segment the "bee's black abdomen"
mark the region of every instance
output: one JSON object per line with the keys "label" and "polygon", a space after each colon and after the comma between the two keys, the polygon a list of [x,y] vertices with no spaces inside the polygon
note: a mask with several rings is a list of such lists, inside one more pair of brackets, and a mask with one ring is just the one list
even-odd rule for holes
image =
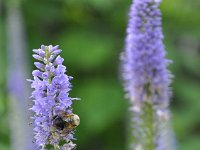
{"label": "bee's black abdomen", "polygon": [[58,118],[55,118],[54,123],[55,127],[60,130],[63,130],[65,126],[65,121],[62,121],[64,120],[60,117],[56,117]]}

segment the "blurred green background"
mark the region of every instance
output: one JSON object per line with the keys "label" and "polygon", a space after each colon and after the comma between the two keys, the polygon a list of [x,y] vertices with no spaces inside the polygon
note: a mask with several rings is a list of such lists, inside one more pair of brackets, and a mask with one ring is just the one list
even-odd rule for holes
{"label": "blurred green background", "polygon": [[[72,97],[80,97],[82,101],[75,101],[73,105],[75,113],[79,114],[81,120],[81,124],[76,130],[75,136],[77,139],[78,149],[83,150],[121,150],[125,149],[126,141],[126,126],[128,102],[124,98],[124,93],[121,85],[119,56],[124,47],[124,40],[126,33],[127,18],[131,0],[5,0],[0,0],[0,109],[0,150],[9,149],[10,145],[10,135],[8,109],[9,100],[6,88],[7,73],[7,62],[13,62],[7,59],[6,32],[6,19],[8,15],[7,8],[17,5],[23,16],[24,28],[26,37],[27,53],[29,68],[29,76],[26,78],[31,78],[31,71],[34,67],[32,58],[31,57],[33,48],[39,48],[41,44],[50,45],[59,45],[63,51],[61,55],[65,58],[64,64],[67,66],[68,74],[74,77],[72,82],[74,90],[70,93]],[[167,57],[174,61],[170,68],[172,72],[175,76],[172,84],[173,92],[171,107],[173,114],[173,126],[176,134],[178,146],[180,150],[200,150],[200,119],[198,115],[200,114],[200,49],[200,0],[164,0],[161,6],[163,17],[163,29],[165,37],[164,42],[168,53]]]}

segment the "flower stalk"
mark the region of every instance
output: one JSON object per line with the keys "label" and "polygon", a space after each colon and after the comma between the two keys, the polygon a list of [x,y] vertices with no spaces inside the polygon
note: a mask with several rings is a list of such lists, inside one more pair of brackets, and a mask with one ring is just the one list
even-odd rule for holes
{"label": "flower stalk", "polygon": [[[123,65],[123,70],[124,88],[126,92],[126,96],[130,101],[130,108],[132,115],[132,132],[133,140],[131,143],[130,149],[139,150],[156,150],[175,149],[174,142],[171,140],[165,141],[166,144],[163,144],[163,139],[168,139],[167,136],[172,136],[171,132],[170,128],[165,126],[170,126],[170,113],[168,108],[170,100],[171,92],[169,86],[171,82],[172,75],[170,73],[167,68],[171,61],[166,58],[166,53],[163,42],[163,38],[161,18],[161,13],[159,9],[160,4],[162,0],[135,0],[131,6],[129,15],[130,17],[128,24],[125,51],[122,53],[121,58]],[[162,134],[167,131],[166,135]],[[174,139],[173,137],[170,138]]]}

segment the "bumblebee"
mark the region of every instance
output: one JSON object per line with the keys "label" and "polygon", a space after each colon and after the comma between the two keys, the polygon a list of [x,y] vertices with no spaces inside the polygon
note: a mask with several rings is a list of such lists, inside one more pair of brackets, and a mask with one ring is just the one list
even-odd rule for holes
{"label": "bumblebee", "polygon": [[64,135],[68,134],[75,128],[80,124],[80,119],[78,115],[72,113],[68,113],[63,111],[61,112],[59,112],[58,115],[54,116],[53,119],[53,124],[55,128],[59,131],[60,131],[61,134],[66,134]]}

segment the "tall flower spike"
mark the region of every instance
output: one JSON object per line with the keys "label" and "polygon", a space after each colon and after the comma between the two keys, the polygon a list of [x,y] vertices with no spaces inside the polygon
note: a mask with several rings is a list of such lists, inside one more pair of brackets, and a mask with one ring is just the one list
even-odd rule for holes
{"label": "tall flower spike", "polygon": [[[68,94],[72,87],[70,81],[73,78],[65,74],[66,70],[66,67],[62,65],[64,60],[59,54],[63,51],[59,49],[59,46],[46,46],[42,45],[40,49],[34,49],[33,52],[34,52],[33,57],[40,62],[34,62],[37,69],[32,72],[34,80],[28,80],[31,82],[31,86],[34,90],[31,96],[34,102],[34,104],[31,109],[35,114],[33,117],[34,121],[34,125],[35,141],[41,149],[45,149],[46,145],[53,145],[55,149],[64,150],[68,150],[75,149],[76,145],[72,143],[73,137],[73,129],[78,125],[80,120],[78,116],[72,113],[71,104],[72,106],[72,101],[78,98],[71,98]],[[60,144],[61,141],[65,141],[63,145]]]}
{"label": "tall flower spike", "polygon": [[169,138],[165,137],[171,135],[170,122],[170,114],[168,109],[169,101],[171,93],[169,87],[171,79],[171,75],[167,68],[170,61],[165,58],[165,49],[163,43],[163,39],[161,18],[161,14],[159,7],[161,0],[134,0],[134,2],[131,6],[130,13],[130,19],[128,25],[125,51],[122,55],[123,71],[124,86],[126,93],[127,97],[130,101],[131,106],[130,111],[131,109],[133,115],[132,120],[133,136],[132,149],[137,150],[161,150],[174,149],[174,144],[173,140],[170,140],[163,142],[164,139],[172,139],[174,137]]}

